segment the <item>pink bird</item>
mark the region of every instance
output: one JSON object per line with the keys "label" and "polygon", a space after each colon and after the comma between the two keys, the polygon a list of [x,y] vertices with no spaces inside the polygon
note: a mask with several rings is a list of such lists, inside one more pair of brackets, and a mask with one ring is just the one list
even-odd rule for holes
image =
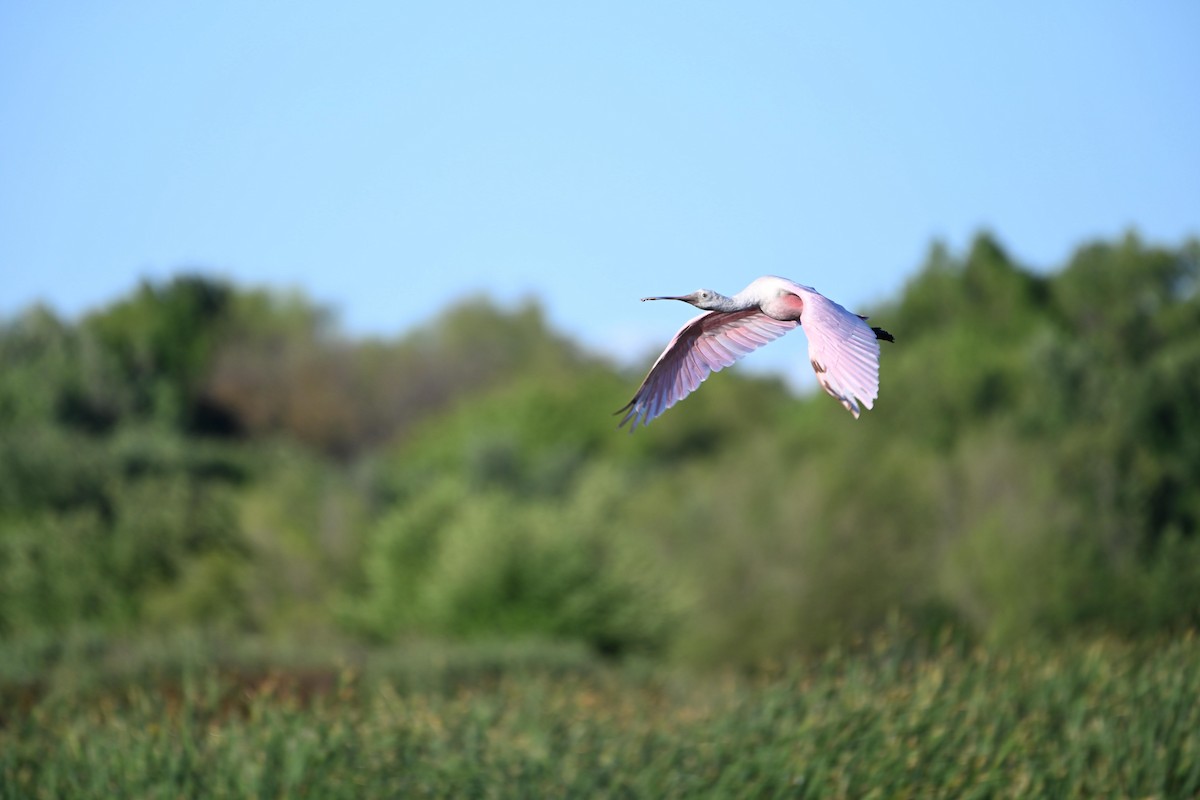
{"label": "pink bird", "polygon": [[683,325],[656,361],[631,401],[615,413],[624,413],[620,426],[632,421],[631,430],[648,423],[698,388],[710,373],[731,365],[743,356],[803,324],[809,343],[809,358],[820,385],[858,419],[861,403],[870,409],[878,395],[879,339],[895,341],[889,332],[866,325],[864,316],[856,315],[810,288],[780,277],[766,276],[757,279],[731,298],[710,290],[700,290],[684,296],[642,298],[646,300],[681,300],[706,311]]}

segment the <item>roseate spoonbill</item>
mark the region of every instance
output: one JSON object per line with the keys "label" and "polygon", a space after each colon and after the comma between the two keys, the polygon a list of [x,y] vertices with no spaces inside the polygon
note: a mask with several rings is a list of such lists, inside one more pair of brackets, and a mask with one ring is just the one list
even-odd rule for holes
{"label": "roseate spoonbill", "polygon": [[870,409],[878,395],[879,339],[895,341],[889,332],[866,325],[864,316],[856,315],[811,288],[780,277],[761,276],[731,298],[710,290],[699,290],[687,295],[668,297],[646,297],[641,300],[681,300],[706,311],[683,324],[652,367],[631,401],[615,413],[624,413],[620,426],[632,421],[630,431],[648,423],[695,390],[710,373],[726,368],[748,353],[803,324],[809,343],[809,358],[820,385],[858,419],[861,403]]}

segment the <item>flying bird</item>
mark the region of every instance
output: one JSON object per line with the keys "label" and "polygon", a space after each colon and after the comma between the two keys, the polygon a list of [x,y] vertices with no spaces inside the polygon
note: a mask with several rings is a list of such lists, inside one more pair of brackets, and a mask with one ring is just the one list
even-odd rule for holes
{"label": "flying bird", "polygon": [[624,415],[619,426],[631,422],[630,432],[654,419],[698,388],[710,373],[725,368],[752,351],[803,324],[809,343],[809,358],[820,385],[858,419],[861,404],[870,410],[878,394],[879,340],[895,341],[887,331],[867,325],[863,316],[857,315],[809,287],[779,277],[761,276],[731,298],[705,288],[684,296],[646,297],[641,300],[681,300],[706,311],[685,323],[655,362],[631,401],[615,413]]}

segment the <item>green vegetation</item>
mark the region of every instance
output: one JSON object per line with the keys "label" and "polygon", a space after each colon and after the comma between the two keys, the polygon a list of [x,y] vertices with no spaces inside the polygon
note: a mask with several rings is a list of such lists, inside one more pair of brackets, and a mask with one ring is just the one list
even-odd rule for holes
{"label": "green vegetation", "polygon": [[[794,398],[780,382],[727,371],[645,431],[626,436],[612,417],[642,375],[618,370],[549,328],[536,302],[505,309],[474,297],[397,340],[351,340],[311,301],[191,275],[151,284],[76,321],[36,307],[0,324],[0,692],[0,755],[8,794],[100,794],[107,780],[161,794],[290,792],[288,780],[349,787],[357,773],[376,795],[425,784],[455,794],[504,774],[517,787],[684,795],[719,779],[769,794],[896,794],[917,783],[966,794],[1196,794],[1194,632],[1200,609],[1200,242],[1151,247],[1135,236],[1083,246],[1060,271],[1024,269],[984,234],[960,257],[937,245],[897,299],[868,312],[898,338],[885,348],[880,403],[856,422],[821,395]],[[886,629],[891,656],[859,646]],[[357,679],[327,678],[340,658]],[[313,663],[322,688],[300,690]],[[171,641],[194,641],[182,662]],[[996,783],[1001,766],[1024,782]],[[418,668],[419,653],[449,654]],[[404,663],[370,667],[387,653]],[[493,658],[497,639],[515,648]]]}
{"label": "green vegetation", "polygon": [[366,663],[366,672],[310,666],[285,672],[210,669],[132,682],[88,696],[34,698],[0,730],[0,797],[184,796],[343,797],[712,797],[918,796],[923,797],[1191,797],[1200,789],[1200,642],[1192,637],[1141,648],[1107,641],[1038,653],[1022,649],[1001,653],[946,647],[927,653],[911,652],[885,636],[854,654],[835,652],[754,677],[732,675],[699,677],[600,665],[579,654],[548,649],[527,659],[501,651],[487,658],[450,657],[460,667],[452,677],[425,664]]}

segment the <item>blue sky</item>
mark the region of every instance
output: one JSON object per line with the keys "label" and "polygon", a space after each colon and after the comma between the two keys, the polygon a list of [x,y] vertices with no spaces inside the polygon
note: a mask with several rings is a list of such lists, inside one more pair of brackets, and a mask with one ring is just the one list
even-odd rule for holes
{"label": "blue sky", "polygon": [[[0,0],[0,315],[40,300],[71,316],[118,297],[139,280],[197,268],[251,285],[297,287],[335,308],[351,333],[400,334],[466,293],[484,291],[505,302],[535,294],[558,327],[627,361],[663,345],[691,310],[675,304],[640,304],[638,297],[708,287],[731,294],[760,274],[784,274],[858,309],[897,294],[936,236],[957,250],[985,226],[1031,267],[1054,267],[1082,241],[1138,229],[1151,240],[1174,245],[1200,230],[1200,3],[519,3],[19,3]],[[796,372],[808,363],[801,342],[784,342],[749,357],[758,367]]]}

